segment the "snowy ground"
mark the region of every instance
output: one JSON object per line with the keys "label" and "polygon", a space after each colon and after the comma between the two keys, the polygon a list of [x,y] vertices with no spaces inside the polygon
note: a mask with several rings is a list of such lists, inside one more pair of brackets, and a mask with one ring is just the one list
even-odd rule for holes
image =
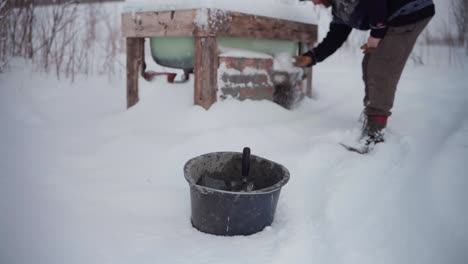
{"label": "snowy ground", "polygon": [[[305,100],[296,110],[288,111],[270,102],[229,100],[217,103],[208,111],[193,105],[193,84],[167,84],[162,79],[152,83],[142,82],[141,102],[129,111],[125,111],[125,81],[83,77],[73,84],[66,81],[55,81],[55,77],[33,73],[24,63],[16,63],[10,72],[0,76],[0,263],[68,264],[139,263],[367,263],[452,263],[466,263],[468,258],[468,213],[466,209],[468,182],[468,93],[466,67],[409,66],[400,83],[394,114],[390,120],[387,142],[377,146],[373,153],[363,156],[345,151],[338,143],[358,130],[362,92],[359,56],[341,54],[316,67],[314,81],[314,98]],[[244,146],[251,146],[253,153],[283,164],[290,170],[292,180],[283,188],[273,225],[260,233],[247,237],[218,237],[201,233],[191,227],[189,189],[181,170],[188,159],[204,153],[218,151],[241,151]]]}

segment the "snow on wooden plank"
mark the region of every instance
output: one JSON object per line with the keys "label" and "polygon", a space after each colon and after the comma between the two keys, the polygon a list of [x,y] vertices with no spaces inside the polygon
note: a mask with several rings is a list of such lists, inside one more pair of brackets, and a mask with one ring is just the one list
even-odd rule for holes
{"label": "snow on wooden plank", "polygon": [[132,13],[124,13],[122,16],[122,29],[124,37],[149,37],[172,36],[214,36],[237,37],[269,39],[294,41],[306,43],[314,43],[317,39],[317,26],[315,25],[292,21],[274,18],[228,11],[224,11],[217,9],[193,9],[191,10],[179,10],[155,12],[151,11]]}

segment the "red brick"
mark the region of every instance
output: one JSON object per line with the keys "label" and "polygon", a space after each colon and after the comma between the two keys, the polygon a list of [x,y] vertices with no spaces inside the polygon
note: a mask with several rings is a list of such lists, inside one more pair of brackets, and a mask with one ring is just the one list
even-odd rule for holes
{"label": "red brick", "polygon": [[240,100],[249,99],[267,99],[272,100],[273,98],[273,87],[266,87],[262,88],[243,88],[239,89],[239,98]]}
{"label": "red brick", "polygon": [[247,58],[229,57],[225,57],[221,56],[220,58],[219,56],[220,64],[225,63],[227,69],[234,69],[243,72],[247,67],[261,70],[265,70],[267,71],[273,67],[273,59],[269,58]]}
{"label": "red brick", "polygon": [[229,57],[219,57],[220,61],[220,64],[225,63],[226,67],[229,69],[238,69],[239,60],[237,58]]}

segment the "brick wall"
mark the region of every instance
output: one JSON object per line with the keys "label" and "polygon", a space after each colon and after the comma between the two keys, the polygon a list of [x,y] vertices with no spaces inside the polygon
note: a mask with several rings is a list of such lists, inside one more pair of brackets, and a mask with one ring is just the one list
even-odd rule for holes
{"label": "brick wall", "polygon": [[279,72],[273,70],[273,58],[244,58],[220,56],[218,75],[218,98],[222,100],[230,96],[240,100],[250,99],[255,100],[260,100],[264,99],[273,101],[287,108],[290,108],[304,97],[304,86],[301,78],[302,74],[297,73]]}
{"label": "brick wall", "polygon": [[270,72],[273,68],[273,59],[269,58],[265,59],[261,58],[247,58],[225,57],[220,57],[220,66],[218,72],[219,97],[222,99],[231,96],[240,100],[250,99],[257,100],[264,99],[273,100],[273,83],[270,78]]}

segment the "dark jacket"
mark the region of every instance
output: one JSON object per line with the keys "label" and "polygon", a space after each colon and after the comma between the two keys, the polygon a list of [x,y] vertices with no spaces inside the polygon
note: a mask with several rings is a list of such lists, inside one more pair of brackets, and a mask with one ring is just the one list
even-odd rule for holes
{"label": "dark jacket", "polygon": [[370,35],[376,38],[384,38],[388,26],[401,26],[411,24],[432,16],[435,14],[435,7],[432,0],[333,0],[332,9],[333,20],[330,24],[329,32],[319,45],[307,54],[313,57],[314,64],[322,61],[335,52],[345,42],[353,28],[361,30],[371,30]]}

